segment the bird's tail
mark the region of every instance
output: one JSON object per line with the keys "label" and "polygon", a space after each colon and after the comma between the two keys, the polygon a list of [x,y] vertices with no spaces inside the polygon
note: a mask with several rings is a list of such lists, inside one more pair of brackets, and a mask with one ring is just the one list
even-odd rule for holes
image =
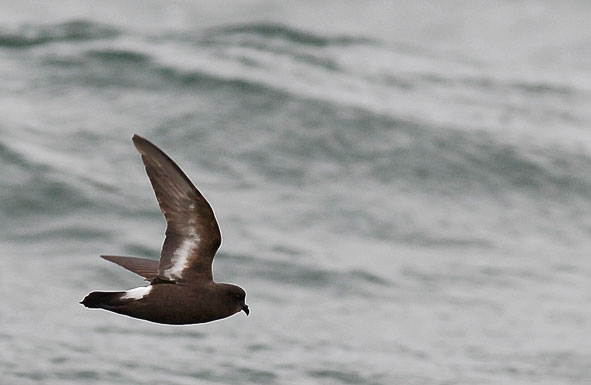
{"label": "bird's tail", "polygon": [[89,308],[108,308],[122,305],[121,298],[124,292],[92,292],[86,296],[80,303]]}

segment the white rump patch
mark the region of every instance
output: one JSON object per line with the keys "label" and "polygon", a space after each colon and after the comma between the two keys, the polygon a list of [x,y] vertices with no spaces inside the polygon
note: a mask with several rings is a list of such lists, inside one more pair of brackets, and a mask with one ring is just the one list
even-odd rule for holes
{"label": "white rump patch", "polygon": [[168,269],[164,271],[164,275],[168,278],[182,278],[182,271],[187,267],[187,263],[192,252],[198,245],[200,239],[199,237],[193,228],[189,228],[189,237],[185,239],[175,251],[171,260],[172,266]]}
{"label": "white rump patch", "polygon": [[149,294],[152,288],[151,284],[148,286],[135,288],[125,291],[125,294],[120,298],[123,299],[131,299],[138,300]]}

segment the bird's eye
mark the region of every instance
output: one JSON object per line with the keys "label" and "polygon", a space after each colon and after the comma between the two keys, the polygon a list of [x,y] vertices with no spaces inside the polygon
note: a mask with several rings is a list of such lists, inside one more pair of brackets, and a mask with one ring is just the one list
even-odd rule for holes
{"label": "bird's eye", "polygon": [[239,293],[235,295],[236,300],[237,299],[241,299],[241,295]]}

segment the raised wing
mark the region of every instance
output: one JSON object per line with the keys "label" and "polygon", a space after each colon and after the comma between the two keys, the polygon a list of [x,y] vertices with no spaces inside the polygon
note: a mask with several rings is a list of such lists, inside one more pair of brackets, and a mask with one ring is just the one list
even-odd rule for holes
{"label": "raised wing", "polygon": [[158,276],[159,261],[157,260],[144,258],[123,256],[101,255],[102,258],[106,260],[117,264],[141,276],[147,280],[151,281]]}
{"label": "raised wing", "polygon": [[150,142],[135,134],[132,139],[141,156],[161,210],[167,222],[166,237],[162,248],[158,272],[158,277],[163,280],[176,281],[199,280],[207,280],[212,281],[212,272],[211,267],[214,256],[221,243],[221,234],[213,211],[210,205],[189,179],[170,157]]}

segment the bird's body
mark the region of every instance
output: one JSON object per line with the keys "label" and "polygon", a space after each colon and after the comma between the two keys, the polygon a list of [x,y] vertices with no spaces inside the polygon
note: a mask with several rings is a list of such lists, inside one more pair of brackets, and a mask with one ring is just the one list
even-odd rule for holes
{"label": "bird's body", "polygon": [[84,305],[91,308],[96,307],[117,313],[157,323],[178,325],[185,324],[203,323],[228,317],[242,310],[242,306],[236,306],[230,290],[225,290],[224,284],[210,283],[198,283],[184,286],[176,284],[160,283],[133,289],[123,292],[95,292],[86,297]]}
{"label": "bird's body", "polygon": [[166,237],[162,248],[160,261],[143,258],[119,256],[101,256],[105,259],[118,264],[150,281],[151,285],[118,292],[93,292],[86,296],[81,303],[90,308],[100,308],[117,313],[162,324],[190,324],[207,322],[228,317],[240,311],[249,312],[248,307],[244,302],[246,294],[243,289],[235,285],[214,282],[211,269],[214,255],[221,243],[221,236],[215,216],[209,204],[179,167],[163,152],[151,143],[135,134],[132,140],[140,153],[160,207],[167,221]]}

